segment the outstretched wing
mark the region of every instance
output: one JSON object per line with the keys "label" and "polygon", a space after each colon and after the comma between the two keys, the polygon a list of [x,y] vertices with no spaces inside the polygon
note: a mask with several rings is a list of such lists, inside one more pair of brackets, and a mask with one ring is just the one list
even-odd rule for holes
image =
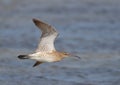
{"label": "outstretched wing", "polygon": [[55,50],[54,44],[55,38],[56,38],[58,34],[54,28],[50,25],[39,20],[35,19],[33,19],[33,21],[38,28],[42,31],[42,35],[41,35],[39,44],[37,49],[36,52],[42,51],[46,51],[44,52],[48,51],[49,52]]}

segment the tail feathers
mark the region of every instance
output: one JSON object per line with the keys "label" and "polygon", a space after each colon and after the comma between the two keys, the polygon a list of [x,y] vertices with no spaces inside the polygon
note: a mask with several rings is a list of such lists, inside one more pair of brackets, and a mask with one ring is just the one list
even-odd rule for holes
{"label": "tail feathers", "polygon": [[29,59],[28,55],[19,55],[18,58],[21,59]]}

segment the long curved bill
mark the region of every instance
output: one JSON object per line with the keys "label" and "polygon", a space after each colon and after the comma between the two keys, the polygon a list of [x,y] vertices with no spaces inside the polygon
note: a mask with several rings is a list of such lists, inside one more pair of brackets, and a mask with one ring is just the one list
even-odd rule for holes
{"label": "long curved bill", "polygon": [[81,57],[77,55],[73,54],[70,53],[70,55],[69,53],[70,57],[77,57],[75,58],[81,59]]}

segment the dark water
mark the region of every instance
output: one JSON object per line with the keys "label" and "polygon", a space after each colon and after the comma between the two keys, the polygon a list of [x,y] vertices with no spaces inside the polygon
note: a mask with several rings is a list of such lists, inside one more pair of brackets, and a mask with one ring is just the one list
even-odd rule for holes
{"label": "dark water", "polygon": [[[40,85],[38,84],[45,85],[101,85],[119,85],[120,73],[120,68],[119,64],[120,60],[120,37],[119,39],[120,33],[120,1],[118,0],[60,0],[1,0],[0,3],[0,55],[1,53],[0,62],[0,84],[3,85],[31,85],[35,84]],[[35,26],[32,21],[32,18],[38,18],[56,27],[60,34],[60,35],[57,39],[55,44],[57,49],[62,51],[66,51],[76,53],[82,57],[82,60],[66,59],[58,63],[53,63],[49,65],[48,64],[44,64],[36,68],[32,68],[33,61],[22,61],[18,60],[16,56],[23,53],[29,53],[35,49],[39,40],[40,32]]]}

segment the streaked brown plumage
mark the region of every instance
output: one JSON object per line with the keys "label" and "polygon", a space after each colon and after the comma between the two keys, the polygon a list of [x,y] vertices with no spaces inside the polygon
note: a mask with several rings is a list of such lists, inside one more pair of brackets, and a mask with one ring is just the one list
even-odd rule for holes
{"label": "streaked brown plumage", "polygon": [[[36,63],[32,66],[34,67],[45,62],[56,62],[61,60],[65,58],[70,56],[74,56],[75,55],[73,55],[69,53],[64,52],[60,52],[56,51],[55,47],[54,46],[54,42],[56,38],[58,35],[58,33],[55,29],[55,28],[50,25],[47,24],[39,20],[35,19],[33,19],[34,24],[42,31],[42,36],[41,34],[40,41],[38,47],[34,53],[26,55],[19,55],[18,58],[21,59],[31,59],[36,60]],[[75,56],[76,57],[80,58],[79,56]]]}

